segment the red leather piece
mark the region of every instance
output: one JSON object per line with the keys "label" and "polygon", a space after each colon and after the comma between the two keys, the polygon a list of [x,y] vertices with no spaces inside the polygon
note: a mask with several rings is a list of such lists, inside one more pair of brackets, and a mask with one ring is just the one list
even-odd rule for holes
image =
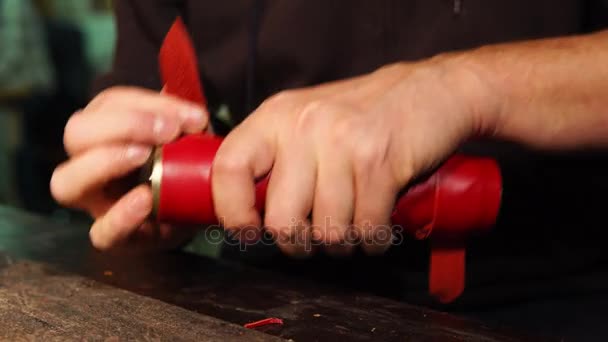
{"label": "red leather piece", "polygon": [[185,26],[181,18],[177,18],[169,30],[161,47],[159,57],[159,62],[161,77],[165,83],[164,88],[165,93],[181,97],[183,99],[206,106],[207,102],[200,79],[200,76],[195,49]]}
{"label": "red leather piece", "polygon": [[480,158],[455,155],[444,163],[441,167],[426,180],[414,186],[398,199],[392,217],[392,223],[402,225],[406,231],[421,239],[429,237],[432,231],[433,239],[460,240],[473,232],[479,232],[491,228],[495,221],[500,208],[502,189],[502,182],[499,165],[494,160],[487,158]]}
{"label": "red leather piece", "polygon": [[[205,134],[187,135],[174,142],[164,145],[162,149],[162,174],[160,188],[157,220],[161,222],[188,224],[217,224],[218,220],[215,213],[212,195],[211,176],[212,164],[216,153],[223,139],[216,136]],[[268,178],[264,178],[256,184],[256,208],[261,212],[264,207]]]}
{"label": "red leather piece", "polygon": [[[461,239],[470,233],[483,231],[493,224],[500,206],[501,181],[498,166],[491,159],[459,156],[454,156],[427,180],[413,187],[398,199],[392,218],[394,224],[402,225],[408,231],[420,238],[427,238],[432,232],[433,238],[448,239]],[[217,222],[213,209],[211,190],[211,171],[214,157],[222,142],[222,138],[205,134],[198,134],[184,137],[163,147],[162,154],[162,180],[160,189],[159,218],[165,222],[198,223],[212,224]],[[256,183],[256,206],[259,211],[263,211],[268,177]]]}
{"label": "red leather piece", "polygon": [[186,136],[162,147],[162,174],[160,187],[157,219],[162,222],[181,223],[185,224],[196,223],[216,223],[211,187],[211,164],[217,150],[221,143],[222,139],[214,136],[200,134]]}
{"label": "red leather piece", "polygon": [[449,303],[458,298],[464,290],[465,286],[465,267],[466,263],[465,256],[465,246],[464,241],[448,243],[433,240],[431,244],[432,252],[431,250],[429,277],[429,293],[436,298],[442,303]]}

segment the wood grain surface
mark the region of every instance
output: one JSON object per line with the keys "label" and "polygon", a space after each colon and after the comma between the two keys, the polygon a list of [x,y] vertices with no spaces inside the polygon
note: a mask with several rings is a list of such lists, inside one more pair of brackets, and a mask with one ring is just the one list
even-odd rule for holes
{"label": "wood grain surface", "polygon": [[279,339],[230,323],[99,283],[89,279],[56,271],[47,266],[27,261],[14,262],[6,256],[2,256],[4,266],[0,266],[0,335],[3,340],[35,340],[54,341],[77,340],[98,341],[147,340],[195,341],[206,340],[229,341],[270,341]]}
{"label": "wood grain surface", "polygon": [[[404,341],[508,341],[537,340],[446,314],[304,278],[256,269],[242,265],[180,252],[138,257],[110,256],[93,251],[88,242],[88,230],[86,226],[63,223],[10,209],[0,207],[0,249],[6,252],[0,259],[0,339],[5,340],[213,340],[271,340],[277,338],[296,341]],[[253,331],[242,328],[243,324],[269,317],[283,318],[284,326],[274,325]]]}

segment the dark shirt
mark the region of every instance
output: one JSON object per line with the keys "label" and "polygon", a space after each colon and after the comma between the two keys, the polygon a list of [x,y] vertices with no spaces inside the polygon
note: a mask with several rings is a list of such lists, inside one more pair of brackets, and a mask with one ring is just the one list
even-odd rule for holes
{"label": "dark shirt", "polygon": [[[184,17],[197,49],[202,76],[212,108],[226,103],[238,122],[267,97],[284,89],[311,85],[370,72],[387,63],[422,59],[442,52],[473,48],[494,43],[577,34],[597,29],[608,23],[608,1],[550,0],[521,0],[499,1],[475,0],[233,0],[225,1],[181,0],[117,0],[118,42],[113,70],[97,82],[95,91],[114,85],[133,85],[156,89],[161,89],[157,61],[159,47],[169,27],[177,15]],[[551,156],[540,157],[510,152],[505,159],[505,206],[501,213],[501,221],[494,234],[471,242],[468,261],[467,290],[453,308],[485,310],[490,307],[519,301],[600,291],[608,288],[608,275],[601,236],[601,198],[607,189],[604,170],[595,158],[578,157],[574,160]],[[373,288],[384,294],[397,296],[415,302],[433,303],[425,298],[427,245],[408,240],[403,248],[395,248],[381,260],[361,258],[350,261],[322,261],[329,275],[351,285]],[[295,273],[307,273],[307,265],[298,262]],[[315,263],[308,274],[324,274]],[[592,281],[585,280],[594,272],[603,274]]]}
{"label": "dark shirt", "polygon": [[442,52],[470,48],[492,43],[573,34],[594,28],[608,12],[606,1],[563,0],[558,3],[551,0],[521,0],[499,1],[471,0],[236,0],[224,1],[186,0],[122,0],[116,2],[118,19],[118,43],[113,71],[97,84],[96,90],[116,84],[131,84],[157,89],[161,87],[158,75],[157,54],[164,35],[177,15],[184,17],[195,42],[205,86],[213,103],[226,103],[238,118],[242,118],[264,99],[280,90],[320,83],[370,72],[387,63],[425,58]]}

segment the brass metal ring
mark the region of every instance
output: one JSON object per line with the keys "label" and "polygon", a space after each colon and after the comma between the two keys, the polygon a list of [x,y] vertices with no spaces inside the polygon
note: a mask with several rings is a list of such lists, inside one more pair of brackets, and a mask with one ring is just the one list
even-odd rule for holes
{"label": "brass metal ring", "polygon": [[151,215],[153,219],[157,217],[160,202],[160,191],[162,179],[162,147],[156,147],[148,160],[142,169],[141,178],[142,183],[150,184],[153,196],[153,206]]}

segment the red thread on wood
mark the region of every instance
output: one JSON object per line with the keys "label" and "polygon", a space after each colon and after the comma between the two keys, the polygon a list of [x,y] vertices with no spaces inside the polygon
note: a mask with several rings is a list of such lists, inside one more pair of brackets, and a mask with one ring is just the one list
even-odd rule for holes
{"label": "red thread on wood", "polygon": [[276,324],[281,325],[283,325],[283,320],[279,318],[269,318],[249,323],[245,324],[244,327],[250,329],[252,329],[268,325]]}

